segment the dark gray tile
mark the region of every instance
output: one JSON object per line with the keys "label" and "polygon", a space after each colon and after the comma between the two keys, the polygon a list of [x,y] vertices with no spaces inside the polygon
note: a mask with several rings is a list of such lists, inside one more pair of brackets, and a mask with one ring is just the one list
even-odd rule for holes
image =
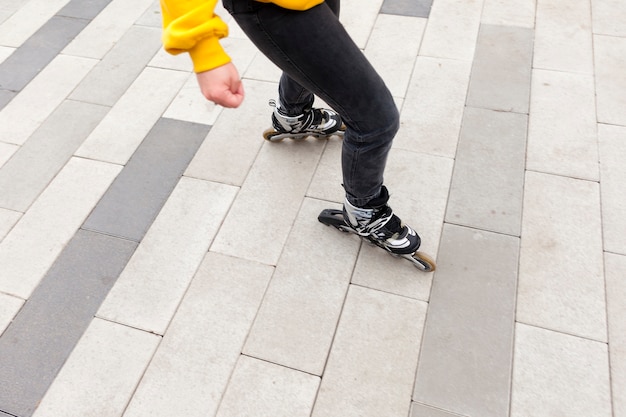
{"label": "dark gray tile", "polygon": [[486,417],[501,417],[508,416],[512,370],[516,291],[519,249],[519,238],[445,224],[443,233],[424,332],[414,394],[414,401],[462,415]]}
{"label": "dark gray tile", "polygon": [[112,0],[72,0],[56,14],[60,16],[88,19],[92,19],[98,15]]}
{"label": "dark gray tile", "polygon": [[433,1],[434,0],[384,0],[380,13],[406,16],[421,17],[427,18],[429,16]]}
{"label": "dark gray tile", "polygon": [[456,160],[446,214],[446,222],[518,236],[521,232],[521,223],[526,150],[528,115],[495,111],[466,107],[457,151]]}
{"label": "dark gray tile", "polygon": [[0,410],[23,417],[30,416],[76,344],[90,323],[99,307],[136,248],[137,243],[86,231],[80,230],[69,243],[22,309],[0,339]]}
{"label": "dark gray tile", "polygon": [[467,104],[474,107],[479,107],[502,111],[508,111],[528,114],[531,82],[531,72],[533,53],[534,31],[528,28],[490,25],[481,25],[477,43],[470,81]]}
{"label": "dark gray tile", "polygon": [[51,61],[55,58],[58,54],[89,22],[88,20],[63,17],[53,17],[34,34],[21,46],[14,51],[7,59],[0,64],[0,88],[5,90],[20,91]]}
{"label": "dark gray tile", "polygon": [[0,195],[0,207],[25,212],[32,203],[67,162],[89,134],[106,114],[109,108],[86,103],[71,101],[64,101],[16,153],[0,169],[0,187],[3,191]]}
{"label": "dark gray tile", "polygon": [[84,228],[137,241],[141,240],[182,175],[202,142],[208,133],[210,126],[163,118],[157,122],[101,200],[85,223]]}

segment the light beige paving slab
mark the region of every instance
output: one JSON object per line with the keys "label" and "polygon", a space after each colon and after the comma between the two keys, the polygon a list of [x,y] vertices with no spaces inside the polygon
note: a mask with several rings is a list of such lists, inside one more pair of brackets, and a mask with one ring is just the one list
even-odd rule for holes
{"label": "light beige paving slab", "polygon": [[515,300],[518,262],[519,238],[452,225],[445,225],[438,267],[435,276],[424,333],[413,398],[417,402],[463,415],[486,417],[506,416],[509,409],[510,386],[515,316]]}
{"label": "light beige paving slab", "polygon": [[593,34],[600,34],[612,36],[626,37],[626,28],[623,23],[626,21],[626,5],[620,0],[592,0],[591,3],[592,8],[593,30]]}
{"label": "light beige paving slab", "polygon": [[537,2],[536,17],[536,24],[533,68],[588,74],[593,75],[593,51],[591,27],[591,0],[586,0],[574,2],[569,2],[562,0],[543,0]]}
{"label": "light beige paving slab", "polygon": [[216,417],[234,417],[247,416],[270,417],[309,417],[317,392],[320,379],[318,377],[245,356],[241,356],[223,399]]}
{"label": "light beige paving slab", "polygon": [[531,172],[526,175],[520,261],[517,313],[517,321],[604,342],[607,342],[605,292],[604,285],[599,187],[597,183]]}
{"label": "light beige paving slab", "polygon": [[[90,59],[59,55],[28,84],[0,113],[0,141],[20,145],[24,143],[28,138],[69,94],[98,61]],[[19,119],[19,123],[14,122]]]}
{"label": "light beige paving slab", "polygon": [[[208,253],[193,280],[138,389],[123,417],[149,416],[153,417],[181,415],[188,417],[214,416],[238,359],[247,334],[260,304],[273,271],[272,267],[213,253]],[[171,395],[162,395],[165,391]]]}
{"label": "light beige paving slab", "polygon": [[433,3],[420,51],[420,56],[455,59],[470,62],[473,58],[484,0],[440,0]]}
{"label": "light beige paving slab", "polygon": [[0,196],[0,206],[8,208],[16,211],[25,212],[28,208],[70,158],[75,151],[105,115],[109,108],[101,106],[70,100],[66,100],[61,103],[20,148],[11,159],[0,170],[0,189],[5,190]]}
{"label": "light beige paving slab", "polygon": [[[391,196],[389,204],[401,219],[416,230],[422,239],[420,250],[436,259],[441,235],[441,227],[444,218],[454,161],[444,158],[392,149],[385,174],[385,180]],[[375,246],[365,243],[361,249],[352,282],[365,286],[426,301],[429,297],[432,274],[424,274],[408,261],[391,256],[385,251]]]}
{"label": "light beige paving slab", "polygon": [[318,165],[313,179],[307,192],[307,196],[319,199],[343,204],[345,196],[345,191],[342,185],[341,155],[342,151],[342,140],[336,136],[328,140],[321,159]]}
{"label": "light beige paving slab", "polygon": [[0,208],[0,243],[18,221],[22,215],[22,213],[6,209]]}
{"label": "light beige paving slab", "polygon": [[358,249],[358,238],[344,234],[323,225],[317,221],[317,216],[322,209],[338,206],[317,200],[305,199],[287,242],[243,352],[248,355],[316,375],[322,375],[350,280]]}
{"label": "light beige paving slab", "polygon": [[553,71],[533,70],[531,101],[528,134],[527,169],[567,176],[597,181],[599,176],[594,79],[588,75]]}
{"label": "light beige paving slab", "polygon": [[89,136],[76,152],[77,156],[120,164],[125,164],[176,95],[188,77],[188,73],[152,68],[146,68]]}
{"label": "light beige paving slab", "polygon": [[349,34],[355,42],[361,49],[365,49],[373,27],[384,0],[372,0],[365,2],[358,0],[345,0],[341,2],[340,20]]}
{"label": "light beige paving slab", "polygon": [[282,73],[282,71],[264,55],[258,51],[254,56],[249,66],[244,73],[244,77],[252,80],[272,82],[278,82]]}
{"label": "light beige paving slab", "polygon": [[485,0],[481,18],[481,22],[485,24],[511,26],[529,28],[534,28],[535,24],[536,1],[532,0]]}
{"label": "light beige paving slab", "polygon": [[[245,84],[246,92],[246,98],[238,109],[227,109],[222,112],[211,129],[207,137],[186,170],[185,175],[239,186],[243,184],[264,142],[262,132],[271,126],[271,116],[272,108],[267,105],[268,99],[277,96],[277,84],[247,80]],[[277,143],[275,148],[280,148],[283,143]],[[284,143],[289,146],[289,140]]]}
{"label": "light beige paving slab", "polygon": [[463,127],[456,160],[446,215],[447,222],[516,236],[520,236],[526,153],[526,142],[528,118],[525,114],[514,113],[473,108],[468,107],[465,112]]}
{"label": "light beige paving slab", "polygon": [[402,16],[379,14],[364,52],[377,71],[385,81],[393,96],[400,97],[405,97],[427,20],[422,18]]}
{"label": "light beige paving slab", "polygon": [[324,142],[311,138],[301,141],[285,141],[281,143],[265,142],[212,246],[213,251],[240,257],[271,265],[276,265],[287,239],[291,227],[297,215],[323,150]]}
{"label": "light beige paving slab", "polygon": [[0,169],[6,163],[19,148],[19,146],[14,144],[11,144],[0,142]]}
{"label": "light beige paving slab", "polygon": [[89,214],[121,169],[119,166],[77,158],[73,158],[66,165],[0,244],[0,291],[15,295],[27,299],[35,287]]}
{"label": "light beige paving slab", "polygon": [[404,101],[401,113],[401,127],[394,141],[394,147],[399,148],[453,158],[455,157],[470,77],[471,67],[471,62],[423,57],[418,57],[407,95]]}
{"label": "light beige paving slab", "polygon": [[121,415],[132,395],[160,340],[158,336],[117,324],[98,319],[94,319],[74,350],[33,415],[33,417],[51,417],[56,416],[79,417],[117,417]]}
{"label": "light beige paving slab", "polygon": [[0,46],[0,63],[1,63],[9,57],[16,49],[17,48],[10,47]]}
{"label": "light beige paving slab", "polygon": [[516,329],[514,373],[512,384],[512,394],[511,417],[552,417],[561,415],[575,417],[611,417],[608,352],[606,344],[526,325],[518,323]]}
{"label": "light beige paving slab", "polygon": [[607,253],[605,256],[606,276],[609,341],[609,348],[614,417],[626,417],[626,306],[623,302],[626,298],[626,284],[624,280],[626,273],[626,257]]}
{"label": "light beige paving slab", "polygon": [[152,0],[136,0],[131,3],[123,0],[112,0],[91,22],[62,52],[64,54],[81,56],[102,59],[111,48],[122,38],[124,34],[146,11],[152,5]]}
{"label": "light beige paving slab", "polygon": [[159,334],[164,333],[196,271],[212,241],[237,192],[235,187],[194,179],[182,178],[108,295],[98,312],[98,316],[107,319]]}
{"label": "light beige paving slab", "polygon": [[20,298],[11,296],[6,294],[0,293],[0,336],[4,332],[23,305],[25,301]]}
{"label": "light beige paving slab", "polygon": [[190,72],[193,67],[189,54],[183,53],[177,55],[173,55],[165,51],[165,48],[160,48],[149,63],[149,66],[159,68]]}
{"label": "light beige paving slab", "polygon": [[311,417],[333,417],[338,416],[353,417],[408,416],[411,404],[411,394],[426,309],[426,304],[419,301],[372,290],[353,285],[350,288],[314,409]]}
{"label": "light beige paving slab", "polygon": [[596,35],[594,38],[596,93],[597,91],[597,118],[599,122],[604,123],[626,126],[626,74],[623,70],[626,64],[626,37],[613,37]]}
{"label": "light beige paving slab", "polygon": [[161,29],[133,26],[124,35],[109,52],[105,55],[100,63],[92,70],[72,93],[70,98],[81,101],[109,106],[113,106],[144,68],[147,63],[161,46]]}
{"label": "light beige paving slab", "polygon": [[626,182],[626,167],[624,163],[626,159],[626,127],[599,124],[598,129],[601,169],[601,183],[600,187],[602,200],[602,218],[604,249],[611,252],[626,254],[626,220],[623,215],[626,211],[626,194],[623,189]]}
{"label": "light beige paving slab", "polygon": [[10,17],[0,24],[0,45],[16,47],[20,46],[63,7],[70,0],[31,0],[20,6]]}

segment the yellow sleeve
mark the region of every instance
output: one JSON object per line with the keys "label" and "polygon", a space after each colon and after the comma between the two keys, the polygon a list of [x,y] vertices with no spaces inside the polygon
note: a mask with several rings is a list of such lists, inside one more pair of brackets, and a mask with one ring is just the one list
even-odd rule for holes
{"label": "yellow sleeve", "polygon": [[160,0],[163,22],[163,32],[162,39],[165,50],[173,55],[188,51],[193,62],[195,72],[202,72],[212,69],[230,62],[230,58],[220,45],[219,40],[228,35],[228,26],[213,11],[218,0]]}

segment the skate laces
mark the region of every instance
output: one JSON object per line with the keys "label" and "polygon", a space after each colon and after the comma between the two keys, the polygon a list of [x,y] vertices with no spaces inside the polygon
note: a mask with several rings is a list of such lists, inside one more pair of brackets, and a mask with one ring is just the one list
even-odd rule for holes
{"label": "skate laces", "polygon": [[331,133],[339,129],[341,124],[340,119],[335,113],[325,109],[312,108],[299,115],[291,116],[285,114],[275,100],[269,100],[270,106],[274,107],[272,118],[274,128],[278,131],[288,133],[299,133],[303,132],[322,133]]}

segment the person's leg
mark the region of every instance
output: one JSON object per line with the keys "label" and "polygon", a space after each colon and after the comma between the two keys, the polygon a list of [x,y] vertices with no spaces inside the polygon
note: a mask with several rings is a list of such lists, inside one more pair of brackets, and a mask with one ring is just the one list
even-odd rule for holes
{"label": "person's leg", "polygon": [[[291,78],[287,73],[283,72],[279,82],[279,106],[286,115],[292,116],[299,115],[312,108],[314,100],[314,94]],[[339,17],[340,5],[340,0],[327,0],[326,3],[337,17]]]}
{"label": "person's leg", "polygon": [[347,127],[343,142],[342,161],[343,179],[347,199],[351,204],[361,207],[380,196],[387,157],[391,144],[399,125],[399,115],[393,99],[383,81],[345,30],[328,4],[324,3],[306,11],[294,11],[281,8],[272,4],[258,3],[251,0],[224,0],[224,4],[247,35],[265,55],[301,86],[320,97],[341,115]]}

